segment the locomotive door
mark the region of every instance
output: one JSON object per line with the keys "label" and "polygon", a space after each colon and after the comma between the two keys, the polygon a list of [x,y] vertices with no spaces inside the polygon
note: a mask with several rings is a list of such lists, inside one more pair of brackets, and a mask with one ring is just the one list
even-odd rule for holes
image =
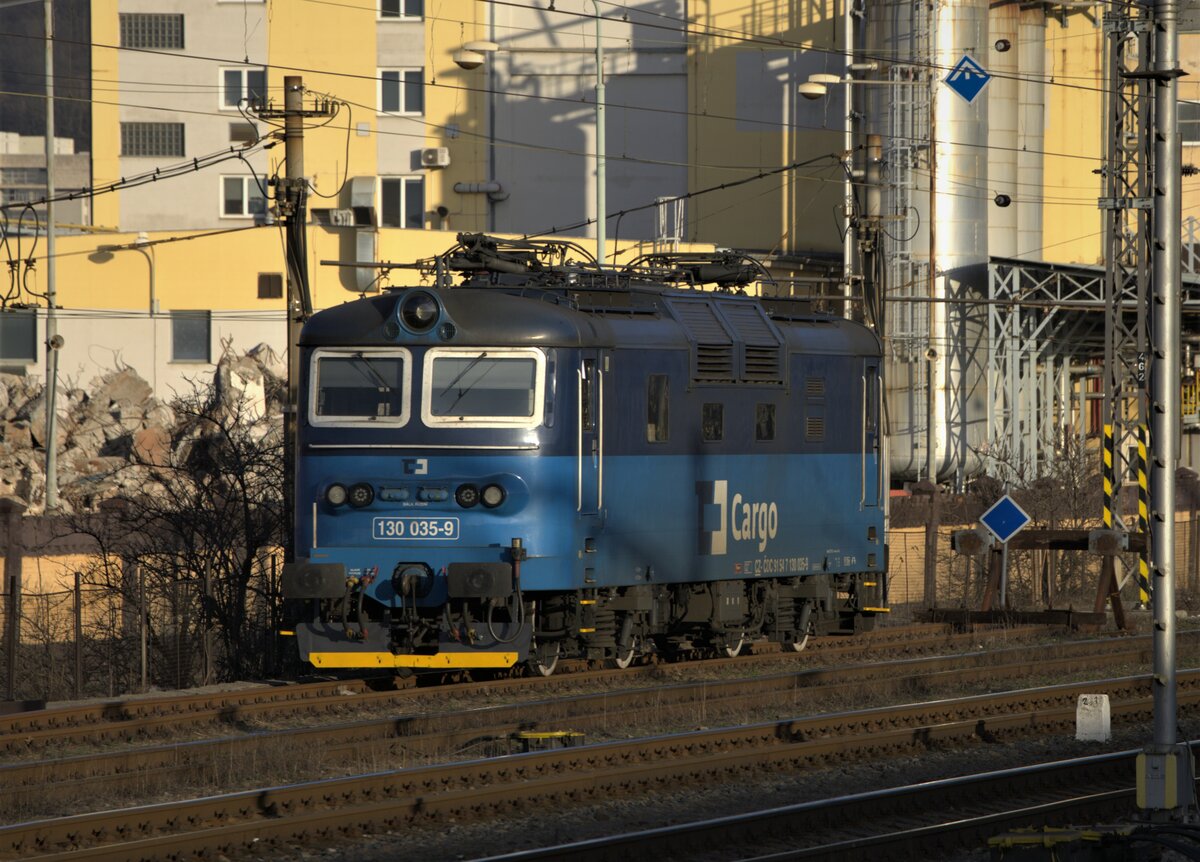
{"label": "locomotive door", "polygon": [[878,359],[868,359],[864,363],[861,381],[862,416],[861,449],[861,493],[860,508],[881,506],[882,475],[883,467],[880,424],[881,388]]}
{"label": "locomotive door", "polygon": [[603,509],[604,407],[604,377],[601,352],[594,350],[581,351],[581,359],[578,371],[577,460],[577,482],[576,507],[581,517],[599,518]]}

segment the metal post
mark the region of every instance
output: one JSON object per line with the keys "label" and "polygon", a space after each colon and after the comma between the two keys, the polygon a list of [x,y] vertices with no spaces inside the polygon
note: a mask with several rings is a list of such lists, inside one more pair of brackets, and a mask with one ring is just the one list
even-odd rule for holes
{"label": "metal post", "polygon": [[937,559],[938,539],[940,524],[940,495],[938,486],[932,480],[929,484],[929,518],[926,525],[924,568],[924,594],[925,602],[928,607],[937,607]]}
{"label": "metal post", "polygon": [[852,317],[851,303],[855,276],[855,249],[857,237],[854,228],[854,188],[855,170],[854,147],[856,126],[854,66],[855,26],[853,4],[850,0],[843,0],[843,18],[846,59],[845,70],[845,112],[843,134],[843,144],[845,164],[845,173],[843,187],[844,232],[843,255],[844,298],[842,316],[848,319]]}
{"label": "metal post", "polygon": [[140,671],[140,689],[143,693],[148,690],[148,617],[146,601],[145,578],[145,570],[141,564],[136,564],[138,579],[139,601]]}
{"label": "metal post", "polygon": [[74,697],[78,700],[82,695],[83,688],[82,635],[82,592],[81,583],[82,575],[77,570],[74,574],[74,632],[75,638],[74,661]]}
{"label": "metal post", "polygon": [[46,295],[47,303],[46,336],[46,477],[45,506],[48,511],[58,507],[56,385],[58,362],[56,303],[56,270],[55,189],[54,153],[55,149],[54,94],[54,67],[53,58],[54,40],[52,0],[44,0],[45,31],[46,97],[45,150],[47,177],[46,229],[47,233]]}
{"label": "metal post", "polygon": [[595,27],[596,37],[595,59],[596,67],[595,107],[596,123],[596,207],[597,235],[596,244],[598,261],[603,266],[606,260],[606,141],[604,60],[602,36],[602,19],[598,0],[592,0],[596,21]]}
{"label": "metal post", "polygon": [[1154,53],[1155,119],[1152,312],[1151,412],[1151,516],[1152,604],[1154,624],[1153,741],[1139,758],[1138,800],[1154,819],[1178,818],[1192,804],[1195,791],[1188,745],[1177,746],[1177,714],[1175,648],[1175,472],[1178,460],[1180,425],[1181,150],[1177,119],[1178,81],[1179,74],[1177,0],[1156,0],[1154,7],[1155,40]]}
{"label": "metal post", "polygon": [[207,685],[211,684],[213,673],[213,664],[211,630],[211,610],[213,602],[212,591],[212,582],[210,565],[206,562],[203,575],[204,606],[205,610],[203,621],[203,677],[202,684]]}

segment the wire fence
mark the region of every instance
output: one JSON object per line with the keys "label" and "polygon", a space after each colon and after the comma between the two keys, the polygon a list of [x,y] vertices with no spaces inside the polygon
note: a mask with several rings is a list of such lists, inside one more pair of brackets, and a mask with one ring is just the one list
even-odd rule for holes
{"label": "wire fence", "polygon": [[[43,592],[21,592],[15,603],[11,589],[0,595],[0,615],[4,622],[4,636],[0,644],[0,666],[7,701],[110,697],[139,691],[186,688],[227,679],[230,640],[213,619],[214,578],[203,573],[175,572],[169,577],[131,565],[116,584],[91,584],[84,572],[76,572],[72,589]],[[281,625],[280,564],[274,555],[259,559],[256,569],[258,588],[247,594],[243,629],[236,640],[239,666],[248,676],[263,678],[278,675],[283,669],[286,643],[277,634]]]}

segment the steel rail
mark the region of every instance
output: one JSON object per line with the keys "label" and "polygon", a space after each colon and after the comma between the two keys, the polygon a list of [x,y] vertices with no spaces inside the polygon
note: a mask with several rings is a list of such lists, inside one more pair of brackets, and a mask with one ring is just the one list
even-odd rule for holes
{"label": "steel rail", "polygon": [[[768,770],[793,769],[836,758],[922,750],[932,744],[1061,731],[1073,726],[1077,693],[1106,691],[1114,698],[1113,715],[1142,722],[1151,714],[1150,676],[1057,686],[912,705],[600,744],[577,748],[314,781],[230,794],[0,827],[0,858],[31,858],[38,855],[72,852],[71,859],[178,859],[186,847],[228,851],[262,841],[304,840],[326,828],[360,830],[366,824],[390,828],[441,817],[470,818],[510,812],[514,805],[561,804],[695,782],[733,781]],[[1180,701],[1200,703],[1200,671],[1189,672]],[[1019,711],[998,712],[1005,702]]]}
{"label": "steel rail", "polygon": [[[1061,645],[1059,649],[1072,655],[1046,660],[1043,645],[1008,648],[1002,651],[976,652],[945,657],[928,657],[837,668],[817,668],[750,679],[686,682],[668,686],[655,685],[656,702],[662,704],[687,699],[687,691],[697,690],[700,698],[717,699],[723,690],[741,685],[751,686],[755,692],[854,682],[884,676],[894,685],[901,681],[892,677],[914,671],[933,674],[938,666],[949,667],[967,660],[973,669],[984,665],[994,672],[1010,676],[1016,673],[1059,672],[1083,658],[1074,653],[1087,653],[1094,650],[1106,653],[1115,647],[1114,661],[1140,660],[1151,646],[1148,635],[1138,639],[1097,639]],[[100,725],[29,731],[18,736],[0,737],[0,750],[26,751],[44,748],[52,744],[82,744],[117,739],[130,740],[163,728],[177,725],[182,717],[172,715],[166,718],[149,717]],[[590,703],[589,698],[601,698],[607,703],[635,707],[644,701],[644,695],[637,688],[594,695],[582,695],[535,702],[542,716],[564,717],[573,713],[562,711],[575,702]],[[190,726],[203,717],[243,720],[272,714],[274,710],[270,702],[263,704],[245,705],[236,711],[211,711],[186,714]],[[337,693],[331,698],[314,698],[304,701],[306,708],[360,706],[381,700],[390,704],[390,692],[364,694],[352,704],[347,704],[347,697]],[[996,658],[1003,660],[1006,653],[1026,663],[1018,670],[996,668]],[[938,677],[936,681],[947,685],[955,680],[951,670],[950,675]],[[418,715],[403,718],[409,725],[418,721]],[[623,681],[628,680],[618,671],[613,671]]]}
{"label": "steel rail", "polygon": [[[1120,805],[1128,811],[1135,789],[1129,784],[1138,751],[1131,750],[994,771],[812,801],[706,820],[485,857],[477,862],[543,862],[562,859],[576,862],[681,856],[702,861],[708,853],[727,859],[759,862],[814,859],[843,860],[893,858],[889,850],[907,859],[983,842],[978,839],[1002,828],[1051,825],[1068,815],[1086,810],[1089,822]],[[761,852],[786,843],[793,846],[774,852]],[[870,819],[862,818],[863,811],[873,812]],[[946,820],[947,810],[959,815]],[[746,856],[746,848],[759,851]]]}
{"label": "steel rail", "polygon": [[[513,678],[473,683],[467,687],[457,686],[371,691],[363,680],[334,681],[286,686],[266,686],[229,692],[188,694],[166,697],[105,702],[0,716],[0,753],[18,753],[53,743],[82,743],[100,740],[130,741],[175,727],[185,718],[189,723],[210,722],[236,723],[251,718],[301,711],[307,714],[403,703],[418,700],[424,703],[469,695],[483,697],[540,693],[588,682],[611,680],[623,683],[644,679],[657,683],[662,671],[658,665],[617,670],[600,670],[548,678]],[[867,655],[882,642],[875,640],[847,642],[845,638],[829,638],[835,646],[800,654],[775,653],[680,664],[681,669],[787,663],[822,657]],[[916,651],[981,640],[980,633],[933,636],[915,641],[903,641],[905,649]]]}
{"label": "steel rail", "polygon": [[[647,690],[624,690],[442,713],[357,721],[325,726],[264,731],[239,737],[204,740],[0,766],[0,810],[17,811],[23,799],[52,799],[56,788],[66,786],[75,794],[88,789],[97,794],[186,778],[219,762],[234,762],[286,747],[321,752],[311,763],[317,769],[321,762],[343,762],[380,753],[417,761],[453,757],[474,744],[503,742],[519,731],[541,730],[614,731],[651,719],[661,722],[686,718],[710,721],[739,709],[795,704],[798,693],[826,699],[884,679],[889,689],[908,688],[918,682],[929,688],[959,684],[977,679],[982,666],[990,680],[1026,678],[1032,675],[1148,661],[1153,645],[1114,641],[1089,641],[1063,646],[1069,653],[1047,661],[1040,646],[1007,649],[1001,653],[972,653],[965,656],[913,659],[839,670],[822,669],[750,679],[685,683]],[[1010,659],[1006,663],[982,665],[986,658]],[[1120,647],[1117,651],[1091,652],[1099,646]],[[968,667],[953,667],[965,660]]]}

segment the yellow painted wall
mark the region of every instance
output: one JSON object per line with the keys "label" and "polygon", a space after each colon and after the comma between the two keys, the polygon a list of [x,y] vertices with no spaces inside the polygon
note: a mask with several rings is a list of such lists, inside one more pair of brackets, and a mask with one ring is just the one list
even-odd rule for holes
{"label": "yellow painted wall", "polygon": [[[307,91],[316,94],[324,93],[350,103],[333,122],[318,128],[319,120],[307,120],[304,144],[305,172],[317,193],[328,195],[336,194],[347,177],[347,165],[352,176],[376,174],[376,53],[374,4],[364,0],[349,4],[305,3],[301,9],[279,9],[268,15],[268,87],[277,108],[282,109],[282,89],[285,76],[299,75]],[[283,145],[271,150],[272,172],[285,173]],[[367,122],[371,134],[357,135],[355,125]],[[305,108],[312,108],[312,96],[305,96]]]}
{"label": "yellow painted wall", "polygon": [[1093,171],[1100,166],[1105,147],[1103,78],[1105,45],[1101,30],[1077,15],[1065,29],[1051,20],[1046,28],[1047,72],[1053,83],[1045,89],[1049,100],[1045,129],[1043,245],[1047,261],[1102,265],[1103,218],[1096,204],[1102,192],[1101,179]]}
{"label": "yellow painted wall", "polygon": [[[119,106],[121,96],[116,90],[120,53],[115,47],[120,43],[116,0],[92,0],[91,12],[92,40],[92,72],[94,88],[92,96],[92,185],[98,187],[119,179],[119,149],[120,145]],[[92,223],[97,226],[116,227],[119,223],[119,194],[105,194],[92,199]]]}
{"label": "yellow painted wall", "polygon": [[[257,273],[285,271],[281,229],[275,226],[224,234],[155,232],[148,235],[154,246],[156,289],[160,311],[199,309],[247,309],[284,312],[284,299],[257,299]],[[58,301],[64,309],[146,309],[149,275],[147,260],[136,250],[96,253],[99,244],[131,244],[135,236],[128,234],[101,236],[65,236],[58,238]],[[358,294],[343,287],[341,269],[320,264],[322,260],[353,259],[353,230],[313,227],[309,231],[308,263],[315,307],[322,308],[356,298]],[[379,258],[384,261],[407,263],[441,254],[456,243],[455,231],[384,229],[379,231]],[[398,268],[384,284],[399,285],[419,283],[416,271]],[[624,260],[636,256],[633,250],[651,251],[649,244],[623,240],[620,245]],[[43,291],[44,259],[40,259],[28,285],[36,292]],[[577,242],[594,254],[594,241],[580,238]],[[709,250],[690,244],[685,250]]]}
{"label": "yellow painted wall", "polygon": [[[703,0],[690,6],[698,31],[689,58],[689,131],[690,191],[696,191],[841,149],[840,132],[808,129],[788,130],[782,127],[760,131],[739,129],[733,118],[738,115],[736,87],[738,53],[771,50],[739,39],[703,35],[717,30],[781,40],[788,45],[837,45],[841,40],[840,4],[827,0],[804,4],[747,3],[742,0]],[[688,223],[691,239],[735,247],[787,252],[795,249],[835,251],[842,247],[834,219],[842,194],[842,169],[832,161],[821,165],[754,182],[735,189],[706,194],[689,201]],[[830,125],[840,127],[841,118],[833,117]]]}
{"label": "yellow painted wall", "polygon": [[488,40],[487,4],[472,0],[442,0],[437,5],[427,4],[425,33],[427,65],[426,114],[428,146],[449,146],[452,157],[450,167],[426,172],[427,208],[431,210],[442,204],[450,211],[446,226],[461,230],[481,231],[487,229],[487,196],[480,194],[459,194],[452,191],[455,183],[483,182],[492,179],[488,143],[490,131],[487,115],[488,62],[476,70],[463,70],[454,64],[453,55],[467,42]]}

